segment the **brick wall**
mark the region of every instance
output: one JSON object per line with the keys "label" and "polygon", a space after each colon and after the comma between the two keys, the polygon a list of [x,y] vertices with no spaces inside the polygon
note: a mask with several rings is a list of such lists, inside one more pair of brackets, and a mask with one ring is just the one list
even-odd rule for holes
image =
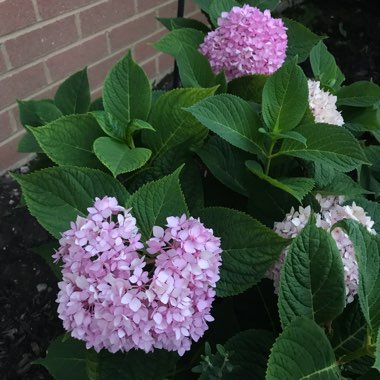
{"label": "brick wall", "polygon": [[[158,80],[173,69],[173,61],[169,56],[158,53],[149,43],[158,40],[164,33],[164,28],[156,21],[155,17],[175,17],[177,10],[177,0],[0,0],[0,173],[26,162],[31,156],[16,153],[17,144],[24,131],[19,122],[15,99],[36,99],[52,97],[58,85],[70,74],[87,66],[92,94],[94,98],[101,94],[101,84],[110,68],[128,49],[132,49],[134,58],[143,66],[149,78]],[[192,0],[186,0],[185,16],[197,18],[202,17]]]}

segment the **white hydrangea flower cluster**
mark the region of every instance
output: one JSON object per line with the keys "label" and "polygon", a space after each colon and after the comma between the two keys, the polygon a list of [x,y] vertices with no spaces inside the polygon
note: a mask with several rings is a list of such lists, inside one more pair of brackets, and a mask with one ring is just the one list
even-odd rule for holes
{"label": "white hydrangea flower cluster", "polygon": [[[319,193],[316,198],[321,207],[320,212],[315,214],[317,226],[322,228],[329,232],[335,241],[340,252],[342,258],[344,269],[346,292],[346,302],[349,303],[353,301],[358,289],[358,268],[353,245],[347,234],[340,228],[336,228],[331,232],[331,227],[340,220],[347,219],[355,220],[363,225],[371,233],[376,234],[375,230],[373,229],[374,221],[366,214],[365,210],[354,202],[350,205],[343,205],[344,197],[340,196],[321,196]],[[308,222],[311,212],[310,205],[305,208],[300,206],[297,212],[293,207],[283,221],[275,223],[274,229],[277,234],[286,238],[294,238],[299,234]],[[289,249],[284,249],[279,259],[270,270],[267,274],[267,278],[274,280],[275,293],[278,293],[280,278],[280,273]]]}
{"label": "white hydrangea flower cluster", "polygon": [[341,114],[337,109],[336,105],[337,97],[324,90],[320,89],[320,81],[308,80],[308,85],[309,93],[308,97],[309,101],[309,106],[314,118],[316,123],[324,123],[341,126],[345,123]]}

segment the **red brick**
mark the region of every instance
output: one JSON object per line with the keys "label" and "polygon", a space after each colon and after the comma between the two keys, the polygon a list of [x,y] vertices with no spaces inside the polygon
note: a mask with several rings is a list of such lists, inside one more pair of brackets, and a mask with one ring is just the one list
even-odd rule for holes
{"label": "red brick", "polygon": [[164,17],[169,18],[178,16],[177,15],[177,1],[176,0],[175,2],[168,4],[159,8],[158,9],[158,17]]}
{"label": "red brick", "polygon": [[90,89],[95,89],[101,86],[106,76],[113,66],[119,59],[126,54],[126,51],[123,51],[119,53],[106,59],[101,62],[95,64],[89,68],[88,73],[90,85]]}
{"label": "red brick", "polygon": [[16,167],[18,162],[27,159],[30,154],[22,154],[17,152],[17,146],[19,141],[25,132],[21,131],[13,136],[12,138],[0,144],[0,173],[1,173],[7,170],[11,167]]}
{"label": "red brick", "polygon": [[43,19],[48,19],[67,12],[87,5],[93,3],[95,3],[100,0],[37,0],[38,9],[40,14]]}
{"label": "red brick", "polygon": [[0,48],[0,74],[4,73],[7,70],[3,54],[1,50],[1,45]]}
{"label": "red brick", "polygon": [[33,7],[32,0],[6,0],[4,1],[0,1],[0,36],[3,36],[17,30],[25,27],[32,24],[36,21],[35,13]]}
{"label": "red brick", "polygon": [[78,39],[74,16],[70,16],[58,21],[55,21],[41,28],[36,29],[27,33],[5,42],[5,47],[9,56],[11,63],[13,67],[19,67],[28,63],[39,57],[43,56],[53,51],[72,43]]}
{"label": "red brick", "polygon": [[151,57],[157,54],[158,50],[153,47],[153,43],[158,41],[163,35],[167,33],[166,29],[161,31],[141,41],[135,45],[134,50],[134,58],[135,60],[140,62],[146,60]]}
{"label": "red brick", "polygon": [[149,79],[154,79],[157,77],[156,66],[156,59],[152,59],[144,64],[142,67]]}
{"label": "red brick", "polygon": [[42,89],[47,84],[42,62],[14,74],[10,74],[0,80],[0,87],[3,91],[0,91],[0,103],[3,108],[12,103],[17,99],[22,99]]}
{"label": "red brick", "polygon": [[116,51],[129,45],[134,43],[150,34],[154,33],[157,29],[157,24],[154,18],[154,13],[150,13],[150,14],[132,21],[127,22],[111,30],[109,34],[109,38],[111,45],[111,50]]}
{"label": "red brick", "polygon": [[134,15],[134,1],[128,0],[109,0],[105,3],[102,3],[80,13],[81,31],[82,29],[83,36],[88,36],[124,20]]}
{"label": "red brick", "polygon": [[173,57],[167,54],[160,54],[159,58],[158,59],[158,64],[159,72],[161,75],[166,73],[169,72],[173,71],[174,67],[174,61]]}
{"label": "red brick", "polygon": [[163,2],[160,0],[137,0],[137,11],[140,13],[154,8],[160,5]]}
{"label": "red brick", "polygon": [[10,116],[10,115],[9,111],[3,111],[1,112],[0,113],[0,141],[4,141],[14,133],[14,129],[12,128],[13,122]]}
{"label": "red brick", "polygon": [[185,1],[185,11],[184,13],[187,18],[189,14],[196,11],[198,9],[199,9],[198,7],[193,0],[189,0],[191,1]]}
{"label": "red brick", "polygon": [[74,72],[79,70],[85,66],[98,61],[107,55],[107,46],[106,37],[104,34],[93,38],[67,50],[63,51],[48,59],[46,63],[51,75],[52,80],[55,81],[66,77]]}

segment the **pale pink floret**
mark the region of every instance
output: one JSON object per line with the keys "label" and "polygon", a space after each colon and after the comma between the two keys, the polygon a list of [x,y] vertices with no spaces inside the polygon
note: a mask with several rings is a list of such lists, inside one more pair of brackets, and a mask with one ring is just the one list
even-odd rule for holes
{"label": "pale pink floret", "polygon": [[214,72],[217,73],[224,71],[228,80],[250,74],[271,74],[281,67],[285,60],[286,55],[287,41],[286,27],[281,19],[272,18],[269,9],[262,12],[257,8],[245,5],[242,7],[233,7],[230,12],[223,12],[218,20],[218,27],[207,35],[204,41],[200,46],[201,53],[207,57]]}
{"label": "pale pink floret", "polygon": [[74,337],[85,341],[87,348],[93,347],[97,352],[104,348],[112,352],[129,350],[133,348],[138,348],[148,352],[156,348],[162,348],[182,354],[190,348],[192,339],[197,341],[207,328],[207,321],[213,320],[210,314],[211,304],[215,295],[214,289],[218,276],[220,261],[220,241],[196,219],[168,217],[168,228],[154,227],[154,237],[148,241],[149,251],[157,254],[156,267],[150,268],[153,274],[149,275],[149,267],[144,257],[137,252],[143,248],[136,224],[136,220],[129,211],[118,205],[115,198],[96,199],[94,206],[88,209],[89,213],[86,218],[78,217],[76,222],[71,224],[71,229],[63,233],[59,249],[53,257],[63,261],[63,280],[58,284],[60,289],[57,300],[59,317],[63,320],[64,327]]}
{"label": "pale pink floret", "polygon": [[[344,197],[332,196],[322,196],[317,193],[316,198],[321,207],[320,212],[315,214],[316,218],[316,225],[330,232],[337,245],[343,261],[346,291],[346,302],[349,303],[353,301],[358,289],[358,268],[353,245],[347,234],[340,228],[336,228],[331,231],[331,227],[340,220],[347,219],[353,219],[365,226],[368,231],[374,234],[376,233],[373,228],[374,222],[366,213],[362,207],[358,206],[354,202],[350,205],[343,206]],[[296,212],[293,207],[282,222],[276,222],[274,228],[275,232],[286,238],[294,238],[300,233],[307,223],[311,213],[311,208],[309,206],[305,208],[301,207]],[[274,281],[275,292],[277,293],[279,288],[281,270],[289,249],[285,249],[278,260],[267,274],[267,277]]]}

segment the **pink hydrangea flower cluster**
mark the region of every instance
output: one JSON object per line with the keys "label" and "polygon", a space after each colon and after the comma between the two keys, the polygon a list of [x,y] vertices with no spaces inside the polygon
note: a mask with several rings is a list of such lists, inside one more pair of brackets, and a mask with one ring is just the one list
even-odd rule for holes
{"label": "pink hydrangea flower cluster", "polygon": [[[353,245],[347,234],[340,228],[336,228],[331,232],[331,227],[337,222],[344,219],[352,219],[362,224],[371,233],[376,233],[373,228],[374,222],[366,213],[364,209],[353,202],[351,205],[343,205],[344,197],[340,196],[322,196],[317,193],[316,198],[321,207],[320,212],[315,214],[316,218],[316,225],[330,232],[337,245],[342,258],[344,269],[346,293],[346,302],[349,303],[353,301],[358,289],[358,268]],[[275,232],[286,238],[294,238],[299,234],[308,222],[311,212],[310,205],[305,208],[301,207],[296,211],[292,208],[283,221],[275,223],[274,228]],[[288,249],[284,249],[279,259],[270,270],[267,274],[268,278],[274,281],[275,292],[278,293],[281,269],[282,269]]]}
{"label": "pink hydrangea flower cluster", "polygon": [[309,106],[314,118],[316,123],[324,123],[341,126],[345,123],[341,114],[337,109],[336,105],[337,97],[324,90],[320,88],[320,81],[308,80],[308,85],[309,95],[308,93]]}
{"label": "pink hydrangea flower cluster", "polygon": [[171,351],[176,351],[181,355],[190,348],[192,339],[196,341],[202,336],[207,328],[207,322],[213,320],[210,311],[215,295],[214,289],[219,278],[219,268],[221,259],[220,239],[213,236],[212,230],[206,229],[200,221],[186,216],[168,218],[168,226],[166,230],[154,226],[154,237],[147,241],[148,253],[157,255],[147,259],[138,252],[144,247],[135,220],[128,210],[118,205],[117,200],[110,196],[102,199],[96,198],[94,206],[89,208],[87,218],[77,217],[76,222],[71,223],[71,229],[63,233],[60,242],[60,248],[53,257],[63,261],[62,280],[59,284],[60,289],[57,300],[59,317],[63,320],[64,327],[75,338],[85,341],[87,348],[93,347],[97,352],[104,348],[112,352],[129,350],[133,348],[148,352],[156,348],[161,348]]}
{"label": "pink hydrangea flower cluster", "polygon": [[223,12],[218,20],[218,27],[213,31],[208,33],[204,41],[200,46],[201,53],[207,57],[214,72],[217,73],[224,71],[228,80],[250,74],[271,74],[281,67],[284,62],[286,56],[287,40],[286,27],[281,19],[272,18],[269,9],[262,12],[257,8],[245,5],[242,7],[233,7],[230,12]]}

